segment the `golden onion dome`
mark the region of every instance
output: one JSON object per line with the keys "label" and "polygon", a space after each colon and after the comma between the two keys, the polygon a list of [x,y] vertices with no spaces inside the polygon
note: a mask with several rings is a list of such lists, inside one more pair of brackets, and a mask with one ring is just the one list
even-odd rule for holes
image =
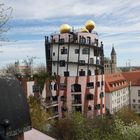
{"label": "golden onion dome", "polygon": [[60,27],[60,32],[62,33],[66,33],[70,32],[71,28],[71,26],[67,24],[62,24]]}
{"label": "golden onion dome", "polygon": [[84,26],[82,29],[81,27],[81,32],[88,33],[89,32]]}
{"label": "golden onion dome", "polygon": [[90,32],[95,28],[95,24],[94,21],[90,20],[88,20],[85,25],[86,29]]}

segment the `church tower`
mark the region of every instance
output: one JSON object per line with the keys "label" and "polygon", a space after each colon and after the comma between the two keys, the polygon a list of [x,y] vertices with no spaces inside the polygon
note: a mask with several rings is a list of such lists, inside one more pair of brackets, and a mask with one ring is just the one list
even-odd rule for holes
{"label": "church tower", "polygon": [[114,48],[114,45],[113,45],[111,53],[111,73],[116,73],[117,71],[117,59],[116,52]]}

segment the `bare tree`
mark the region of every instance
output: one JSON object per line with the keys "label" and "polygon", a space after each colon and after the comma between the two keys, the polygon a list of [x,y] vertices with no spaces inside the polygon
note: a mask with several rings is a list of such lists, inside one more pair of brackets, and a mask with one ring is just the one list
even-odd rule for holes
{"label": "bare tree", "polygon": [[28,76],[32,75],[32,72],[34,60],[35,59],[37,58],[32,56],[32,57],[27,56],[27,59],[24,59],[23,62],[26,67],[25,72],[26,76]]}
{"label": "bare tree", "polygon": [[4,4],[0,3],[0,41],[7,41],[7,39],[3,37],[3,33],[7,32],[9,29],[9,27],[7,23],[11,17],[12,11],[13,11],[12,7],[10,7],[6,8]]}
{"label": "bare tree", "polygon": [[5,69],[6,73],[13,74],[11,75],[16,75],[18,72],[18,68],[16,64],[13,64],[11,63],[7,65]]}

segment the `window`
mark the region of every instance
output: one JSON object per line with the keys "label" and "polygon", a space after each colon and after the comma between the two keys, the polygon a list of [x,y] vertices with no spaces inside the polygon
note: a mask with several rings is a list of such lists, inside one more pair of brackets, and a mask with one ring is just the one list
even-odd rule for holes
{"label": "window", "polygon": [[101,85],[103,86],[104,85],[104,81],[101,81]]}
{"label": "window", "polygon": [[61,48],[61,54],[67,54],[67,48],[66,50],[64,46],[62,50]]}
{"label": "window", "polygon": [[86,42],[85,36],[84,38],[83,35],[80,39],[80,43],[85,44]]}
{"label": "window", "polygon": [[87,84],[87,88],[94,88],[94,83],[92,82],[88,82]]}
{"label": "window", "polygon": [[134,104],[133,106],[134,110],[136,108]]}
{"label": "window", "polygon": [[79,84],[75,84],[71,85],[71,92],[81,92],[81,85]]}
{"label": "window", "polygon": [[69,76],[69,71],[64,71],[64,76],[67,77]]}
{"label": "window", "polygon": [[135,102],[135,99],[133,99],[133,102]]}
{"label": "window", "polygon": [[99,56],[99,54],[98,50],[94,49],[94,56]]}
{"label": "window", "polygon": [[100,87],[100,82],[96,82],[97,87]]}
{"label": "window", "polygon": [[93,100],[93,94],[89,93],[86,95],[86,99],[89,100]]}
{"label": "window", "polygon": [[94,64],[94,58],[90,58],[90,64]]}
{"label": "window", "polygon": [[55,101],[57,101],[57,96],[52,96],[52,100]]}
{"label": "window", "polygon": [[140,96],[140,90],[138,90],[138,96]]}
{"label": "window", "polygon": [[96,63],[98,66],[99,64],[99,60],[97,58]]}
{"label": "window", "polygon": [[55,56],[55,52],[53,52],[53,56]]}
{"label": "window", "polygon": [[88,70],[88,74],[90,77],[91,73],[91,70]]}
{"label": "window", "polygon": [[72,103],[75,104],[81,104],[82,103],[81,100],[81,94],[76,94],[78,95],[72,95]]}
{"label": "window", "polygon": [[66,99],[66,97],[65,96],[61,96],[60,99],[61,101],[65,101]]}
{"label": "window", "polygon": [[87,44],[90,44],[90,37],[87,37]]}
{"label": "window", "polygon": [[94,108],[95,110],[100,109],[100,104],[96,104],[98,105],[94,105]]}
{"label": "window", "polygon": [[82,68],[80,72],[79,70],[79,76],[85,76],[85,70],[84,72]]}
{"label": "window", "polygon": [[64,43],[64,38],[60,38],[62,39],[59,39],[59,43]]}
{"label": "window", "polygon": [[92,106],[90,104],[88,107],[88,111],[92,110]]}
{"label": "window", "polygon": [[140,100],[138,100],[138,103],[140,103]]}
{"label": "window", "polygon": [[79,54],[79,49],[75,49],[75,54]]}
{"label": "window", "polygon": [[54,90],[57,90],[57,84],[54,84]]}
{"label": "window", "polygon": [[67,86],[63,83],[60,83],[60,90],[64,90],[66,87]]}
{"label": "window", "polygon": [[104,92],[101,92],[100,94],[100,98],[103,98],[104,96]]}
{"label": "window", "polygon": [[83,54],[89,54],[89,48],[83,48],[82,53]]}
{"label": "window", "polygon": [[60,60],[60,67],[65,67],[65,60]]}
{"label": "window", "polygon": [[83,66],[84,64],[85,66],[85,60],[79,60],[79,65]]}
{"label": "window", "polygon": [[32,86],[33,93],[38,92],[39,92],[39,85],[36,85],[36,84]]}

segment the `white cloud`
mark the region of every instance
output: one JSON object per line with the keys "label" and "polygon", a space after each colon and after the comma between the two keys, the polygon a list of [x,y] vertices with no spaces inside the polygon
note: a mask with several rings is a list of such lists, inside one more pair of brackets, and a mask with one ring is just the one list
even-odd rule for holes
{"label": "white cloud", "polygon": [[40,63],[45,63],[45,54],[44,50],[45,50],[44,44],[44,40],[34,40],[28,41],[30,40],[26,40],[24,41],[12,42],[4,43],[1,49],[4,52],[2,53],[1,53],[0,57],[1,63],[0,65],[3,66],[9,63],[13,63],[17,60],[22,60],[27,58],[27,56],[31,57],[33,56],[37,57],[37,61]]}
{"label": "white cloud", "polygon": [[135,0],[135,2],[131,0],[122,1],[122,0],[113,1],[111,0],[106,0],[102,1],[96,0],[89,0],[85,1],[81,0],[72,0],[68,1],[64,0],[58,0],[60,1],[55,0],[49,1],[51,0],[26,0],[22,1],[16,0],[6,0],[5,3],[13,7],[14,11],[14,18],[35,18],[40,19],[44,18],[61,17],[68,16],[85,15],[100,16],[106,14],[106,15],[111,14],[115,16],[121,15],[123,16],[127,16],[127,12],[131,13],[132,9],[137,7],[140,5],[140,1],[139,0]]}

